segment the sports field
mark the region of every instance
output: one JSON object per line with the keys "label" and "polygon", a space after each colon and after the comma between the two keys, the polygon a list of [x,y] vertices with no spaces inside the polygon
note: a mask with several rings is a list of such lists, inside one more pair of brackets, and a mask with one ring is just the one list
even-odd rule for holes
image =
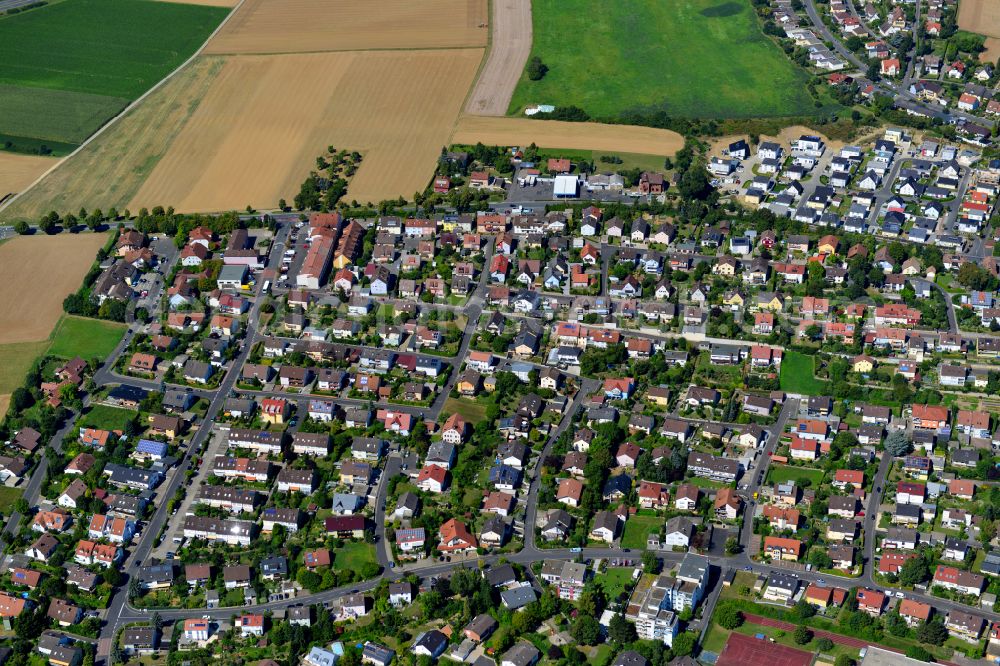
{"label": "sports field", "polygon": [[192,55],[229,11],[224,8],[138,0],[68,0],[0,19],[0,135],[17,138],[58,141],[57,150],[84,140],[132,100],[138,97]]}
{"label": "sports field", "polygon": [[514,93],[509,112],[518,113],[532,104],[575,105],[597,118],[617,117],[630,110],[664,111],[673,116],[709,118],[776,117],[813,113],[813,102],[804,86],[808,75],[797,67],[761,32],[749,0],[640,0],[612,3],[595,0],[536,0],[532,3],[534,43],[531,55],[540,57],[549,70],[541,81],[530,81],[524,73]]}
{"label": "sports field", "polygon": [[326,145],[360,151],[365,158],[349,186],[347,198],[370,203],[423,190],[432,176],[436,158],[449,140],[457,116],[482,57],[483,49],[443,49],[410,51],[367,51],[230,57],[194,113],[129,204],[133,210],[141,206],[172,205],[179,211],[219,211],[251,205],[258,208],[273,207],[281,197],[290,200]]}
{"label": "sports field", "polygon": [[55,236],[22,236],[14,238],[0,245],[0,344],[46,340],[62,313],[62,303],[65,297],[76,290],[93,262],[97,251],[107,240],[107,234],[86,233],[75,235],[66,233]]}

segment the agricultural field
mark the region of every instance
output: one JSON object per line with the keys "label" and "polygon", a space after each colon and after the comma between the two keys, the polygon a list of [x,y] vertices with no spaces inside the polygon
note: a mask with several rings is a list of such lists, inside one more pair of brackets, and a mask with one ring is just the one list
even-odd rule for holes
{"label": "agricultural field", "polygon": [[87,361],[96,357],[103,360],[108,357],[123,337],[127,327],[120,323],[67,315],[60,320],[53,334],[47,353],[65,359],[71,359],[78,356]]}
{"label": "agricultural field", "polygon": [[51,152],[67,152],[186,60],[203,42],[228,13],[225,8],[136,0],[70,0],[0,18],[0,138],[18,150],[39,150],[43,142]]}
{"label": "agricultural field", "polygon": [[[19,192],[30,184],[58,161],[52,158],[30,155],[24,155],[0,151],[0,201],[9,194]],[[0,105],[4,104],[0,97]]]}
{"label": "agricultural field", "polygon": [[458,121],[453,138],[454,143],[471,145],[480,142],[489,145],[502,145],[507,146],[535,144],[541,148],[584,150],[612,153],[627,153],[666,156],[674,154],[684,146],[684,139],[680,134],[668,130],[622,125],[608,125],[597,123],[584,123],[463,115]]}
{"label": "agricultural field", "polygon": [[107,234],[84,233],[79,235],[63,234],[55,236],[25,236],[17,237],[0,245],[0,345],[21,342],[34,342],[47,339],[62,314],[62,302],[65,297],[76,290],[93,262],[97,251],[107,240]]}
{"label": "agricultural field", "polygon": [[418,3],[396,0],[380,2],[376,11],[366,0],[343,0],[336,2],[321,0],[247,0],[207,47],[206,54],[272,54],[383,49],[461,48],[485,46],[488,39],[487,0],[424,0]]}
{"label": "agricultural field", "polygon": [[779,376],[781,390],[786,392],[807,395],[821,395],[827,392],[828,383],[815,377],[814,357],[798,352],[786,350],[782,360]]}
{"label": "agricultural field", "polygon": [[509,113],[518,113],[532,104],[575,105],[597,118],[614,118],[634,110],[659,111],[678,117],[722,118],[773,117],[812,114],[816,110],[805,86],[808,75],[799,69],[762,33],[749,0],[678,0],[667,3],[648,0],[626,3],[606,3],[595,0],[537,0],[532,3],[534,42],[531,55],[540,57],[549,70],[540,81],[532,81],[524,73],[512,97]]}
{"label": "agricultural field", "polygon": [[191,117],[129,204],[132,209],[168,203],[180,211],[219,211],[251,205],[258,208],[274,207],[280,198],[292,199],[320,151],[327,146],[361,151],[364,159],[348,190],[348,199],[374,202],[423,190],[432,176],[441,147],[448,144],[453,125],[482,57],[482,48],[427,51],[377,51],[229,57]]}
{"label": "agricultural field", "polygon": [[[0,219],[7,221],[22,219],[35,220],[50,210],[75,211],[81,206],[91,209],[116,207],[123,210],[181,130],[211,86],[223,64],[220,58],[202,58],[193,63],[117,121],[83,150],[65,159],[52,173],[0,212]],[[0,153],[0,171],[8,155]]]}
{"label": "agricultural field", "polygon": [[986,51],[980,54],[981,62],[995,62],[1000,56],[1000,5],[994,0],[961,0],[957,19],[959,28],[987,36],[985,43]]}

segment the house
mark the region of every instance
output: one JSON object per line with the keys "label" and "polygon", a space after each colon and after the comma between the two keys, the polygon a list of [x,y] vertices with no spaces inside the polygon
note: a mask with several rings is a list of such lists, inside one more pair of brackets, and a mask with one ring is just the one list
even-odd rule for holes
{"label": "house", "polygon": [[864,588],[858,588],[856,595],[858,605],[858,609],[871,615],[877,617],[881,615],[886,603],[886,594],[880,591]]}
{"label": "house", "polygon": [[979,640],[986,625],[986,621],[983,617],[954,608],[949,611],[945,621],[945,625],[950,634],[971,643],[977,643]]}
{"label": "house", "polygon": [[983,576],[970,572],[938,564],[933,575],[932,584],[967,595],[980,596],[985,585],[985,580]]}
{"label": "house", "polygon": [[613,543],[619,534],[620,520],[616,514],[606,511],[600,511],[594,516],[593,525],[589,535],[596,540]]}
{"label": "house", "polygon": [[717,492],[714,504],[714,510],[717,519],[726,520],[734,520],[738,517],[742,504],[742,499],[730,488],[722,488]]}
{"label": "house", "polygon": [[696,511],[698,499],[700,495],[700,491],[698,487],[693,484],[680,484],[675,490],[675,494],[674,505],[677,509],[685,511]]}
{"label": "house", "polygon": [[537,662],[541,655],[540,651],[532,644],[525,640],[519,640],[508,650],[500,657],[500,666],[532,666]]}
{"label": "house", "polygon": [[774,572],[768,576],[763,594],[763,598],[771,601],[782,603],[788,603],[798,590],[799,584],[799,579],[796,575],[778,572]]}
{"label": "house", "polygon": [[797,539],[789,538],[768,536],[764,538],[763,552],[771,558],[783,560],[796,561],[800,558],[803,550],[803,543]]}
{"label": "house", "polygon": [[478,547],[478,541],[469,531],[465,523],[452,518],[441,525],[439,529],[439,550],[446,553],[467,552],[474,550]]}
{"label": "house", "polygon": [[463,634],[470,640],[480,643],[488,639],[499,626],[498,622],[489,614],[483,613],[472,619],[463,629]]}

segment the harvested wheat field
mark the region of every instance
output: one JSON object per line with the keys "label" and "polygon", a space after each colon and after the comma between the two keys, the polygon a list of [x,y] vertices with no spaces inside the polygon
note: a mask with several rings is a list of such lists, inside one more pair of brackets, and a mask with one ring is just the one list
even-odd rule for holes
{"label": "harvested wheat field", "polygon": [[19,154],[0,151],[0,201],[10,194],[19,192],[24,188],[32,183],[46,171],[58,162],[58,158]]}
{"label": "harvested wheat field", "polygon": [[958,24],[961,29],[995,38],[1000,38],[1000,3],[995,0],[961,0],[958,15]]}
{"label": "harvested wheat field", "polygon": [[244,4],[206,48],[205,53],[224,54],[266,54],[379,49],[410,49],[485,46],[488,38],[487,0],[387,0],[374,4],[366,0],[245,0]]}
{"label": "harvested wheat field", "polygon": [[543,148],[588,150],[659,155],[673,155],[684,146],[684,139],[680,134],[667,130],[634,126],[507,118],[463,115],[459,120],[452,142],[458,144],[473,144],[481,142],[487,145],[521,146],[533,143]]}
{"label": "harvested wheat field", "polygon": [[19,236],[0,245],[0,344],[45,340],[62,314],[62,303],[65,297],[76,290],[95,259],[96,252],[107,240],[107,235],[94,233],[72,234],[65,233],[54,236]]}
{"label": "harvested wheat field", "polygon": [[291,200],[322,150],[328,146],[361,151],[364,157],[360,168],[349,184],[347,199],[375,202],[423,190],[433,175],[436,158],[451,136],[454,123],[482,57],[482,49],[424,51],[380,51],[229,57],[205,98],[130,203],[130,207],[172,205],[179,211],[219,211],[251,205],[258,208],[274,207],[280,198]]}
{"label": "harvested wheat field", "polygon": [[88,209],[117,207],[124,209],[209,89],[222,64],[221,58],[197,60],[108,128],[83,149],[65,160],[39,184],[27,191],[0,212],[1,220],[36,219],[51,210],[64,211],[76,210],[82,206]]}
{"label": "harvested wheat field", "polygon": [[11,396],[10,394],[0,394],[0,421],[5,416],[9,407],[10,400]]}

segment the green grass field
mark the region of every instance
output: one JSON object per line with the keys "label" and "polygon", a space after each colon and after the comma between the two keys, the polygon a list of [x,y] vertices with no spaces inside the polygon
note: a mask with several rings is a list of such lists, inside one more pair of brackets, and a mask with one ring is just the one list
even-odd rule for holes
{"label": "green grass field", "polygon": [[104,405],[94,405],[90,410],[79,419],[81,427],[90,427],[108,430],[122,430],[131,420],[135,416],[135,412],[129,410],[112,407]]}
{"label": "green grass field", "polygon": [[118,323],[73,316],[64,316],[57,325],[52,337],[52,341],[48,353],[55,356],[68,359],[78,356],[88,361],[96,357],[103,360],[114,350],[124,334],[127,326]]}
{"label": "green grass field", "polygon": [[54,147],[82,142],[132,100],[141,95],[189,57],[199,47],[230,10],[223,8],[143,0],[65,0],[44,7],[0,18],[0,136],[6,136],[18,150],[32,146],[30,139],[58,142]]}
{"label": "green grass field", "polygon": [[774,43],[763,34],[748,0],[676,0],[669,2],[647,0],[625,3],[607,3],[596,0],[536,0],[533,4],[533,56],[539,56],[549,70],[541,81],[530,81],[524,73],[512,98],[510,113],[517,113],[530,104],[576,105],[596,118],[613,118],[629,111],[661,112],[680,117],[721,118],[772,117],[813,114],[817,111],[805,85],[808,75],[791,62]]}
{"label": "green grass field", "polygon": [[359,571],[364,564],[377,564],[375,549],[374,545],[363,542],[351,542],[344,545],[344,546],[334,551],[334,568],[341,570],[348,570]]}
{"label": "green grass field", "polygon": [[485,418],[486,406],[473,400],[465,398],[448,398],[443,406],[441,415],[442,421],[452,414],[457,413],[463,418],[472,426],[474,426]]}
{"label": "green grass field", "polygon": [[815,367],[813,357],[796,351],[786,350],[782,360],[780,372],[780,386],[782,390],[787,392],[808,395],[824,395],[828,390],[828,382],[815,378],[814,371]]}
{"label": "green grass field", "polygon": [[647,516],[635,515],[630,517],[626,523],[621,542],[622,548],[628,548],[645,549],[647,544],[647,538],[650,533],[657,533],[661,532],[664,524],[664,520],[657,516]]}
{"label": "green grass field", "polygon": [[772,484],[791,480],[796,482],[807,478],[811,483],[811,487],[816,487],[822,482],[824,475],[823,471],[819,469],[809,468],[804,468],[780,465],[772,465],[769,469],[767,477],[767,483]]}
{"label": "green grass field", "polygon": [[595,575],[594,582],[604,590],[606,597],[610,600],[617,599],[620,594],[628,587],[630,588],[632,584],[632,574],[635,568],[629,567],[609,567],[605,572]]}

